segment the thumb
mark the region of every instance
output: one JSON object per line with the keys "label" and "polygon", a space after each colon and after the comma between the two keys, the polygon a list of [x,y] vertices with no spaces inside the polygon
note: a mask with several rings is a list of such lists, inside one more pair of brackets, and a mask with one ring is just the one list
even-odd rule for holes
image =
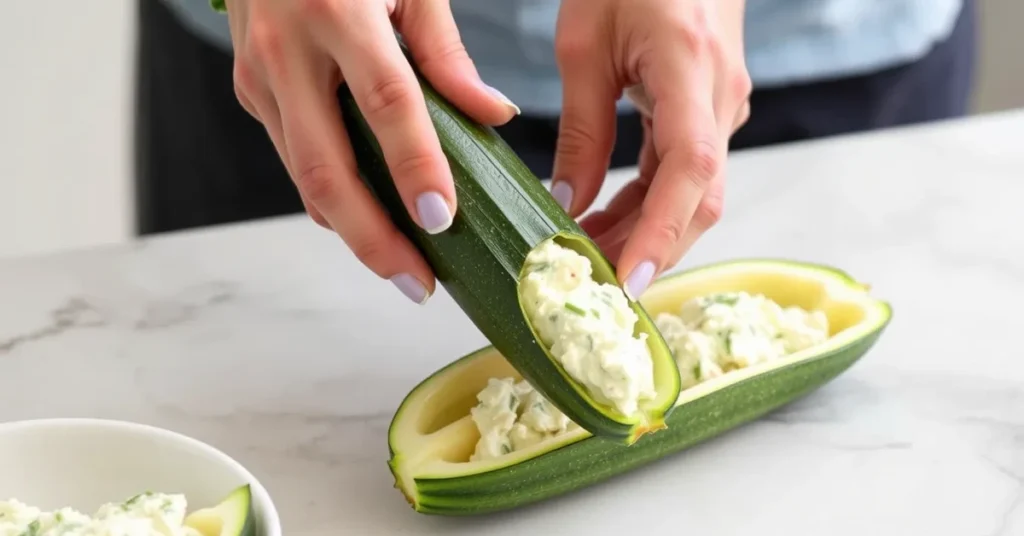
{"label": "thumb", "polygon": [[437,90],[457,107],[477,121],[489,125],[498,125],[506,123],[521,112],[519,108],[496,89],[485,84],[481,79],[463,44],[447,0],[417,0],[400,2],[395,12],[396,26],[410,50],[417,67]]}
{"label": "thumb", "polygon": [[553,174],[552,193],[556,199],[571,216],[577,216],[589,207],[599,192],[607,172],[616,132],[616,102],[620,89],[607,73],[606,64],[597,59],[607,57],[590,48],[596,45],[570,46],[564,45],[558,48],[559,67],[563,81],[563,99]]}

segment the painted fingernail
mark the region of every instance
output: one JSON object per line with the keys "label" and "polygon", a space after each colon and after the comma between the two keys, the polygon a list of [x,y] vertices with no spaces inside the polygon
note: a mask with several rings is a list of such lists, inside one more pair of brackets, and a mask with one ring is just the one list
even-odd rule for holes
{"label": "painted fingernail", "polygon": [[632,271],[625,281],[624,289],[627,296],[631,301],[636,301],[648,287],[652,281],[655,270],[655,266],[653,262],[649,261],[644,261],[634,267]]}
{"label": "painted fingernail", "polygon": [[559,180],[552,185],[551,192],[552,195],[558,203],[567,213],[570,209],[573,196],[573,189],[571,185],[564,181]]}
{"label": "painted fingernail", "polygon": [[424,304],[429,297],[429,294],[424,286],[415,278],[409,274],[401,273],[390,278],[390,280],[401,293],[415,303],[420,304]]}
{"label": "painted fingernail", "polygon": [[445,230],[451,225],[453,218],[445,198],[440,194],[436,192],[427,192],[420,195],[416,200],[416,205],[419,218],[421,224],[426,231],[431,234],[436,234]]}
{"label": "painted fingernail", "polygon": [[521,115],[521,109],[506,96],[494,87],[484,84],[485,89],[500,100],[507,106],[514,111],[516,115]]}

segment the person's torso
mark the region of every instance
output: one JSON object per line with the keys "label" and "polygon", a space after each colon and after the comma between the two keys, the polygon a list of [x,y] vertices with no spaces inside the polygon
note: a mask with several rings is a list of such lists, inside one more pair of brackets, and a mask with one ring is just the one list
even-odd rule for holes
{"label": "person's torso", "polygon": [[[935,42],[945,38],[951,30],[961,8],[962,0],[747,0],[745,27],[746,61],[755,89],[864,73],[916,59],[926,53]],[[528,114],[557,115],[561,105],[561,85],[554,53],[554,39],[559,0],[449,0],[464,43],[485,81],[501,90]],[[194,31],[230,51],[230,39],[225,15],[210,10],[209,0],[163,0],[171,5]]]}

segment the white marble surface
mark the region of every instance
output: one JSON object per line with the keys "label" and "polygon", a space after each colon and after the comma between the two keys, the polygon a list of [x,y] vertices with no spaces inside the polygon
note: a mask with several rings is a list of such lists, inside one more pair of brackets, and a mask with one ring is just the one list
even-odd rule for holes
{"label": "white marble surface", "polygon": [[[896,317],[882,340],[862,362],[814,395],[765,420],[625,476],[545,504],[487,518],[446,519],[415,515],[394,488],[386,464],[386,426],[403,395],[429,372],[486,342],[443,293],[420,309],[360,267],[336,239],[300,217],[173,235],[131,245],[0,262],[0,420],[61,416],[93,416],[136,420],[178,430],[215,444],[248,465],[267,485],[280,508],[288,535],[495,534],[625,534],[629,529],[660,530],[662,534],[862,536],[866,534],[1007,536],[1024,534],[1024,353],[1021,349],[1022,316],[1012,305],[1024,301],[1024,113],[1010,113],[948,124],[750,152],[731,161],[725,218],[694,250],[683,266],[742,256],[785,256],[830,263],[846,268],[894,304]],[[627,175],[615,173],[608,187],[613,190]]]}

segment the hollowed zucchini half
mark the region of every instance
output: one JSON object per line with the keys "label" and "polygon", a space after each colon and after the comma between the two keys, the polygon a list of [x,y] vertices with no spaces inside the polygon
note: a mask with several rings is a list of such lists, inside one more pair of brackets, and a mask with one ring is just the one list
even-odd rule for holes
{"label": "hollowed zucchini half", "polygon": [[472,515],[514,508],[585,487],[701,442],[757,418],[812,391],[839,375],[868,351],[883,332],[891,318],[891,306],[869,295],[868,288],[843,272],[826,266],[785,260],[753,259],[715,264],[664,277],[653,284],[640,301],[652,316],[664,311],[677,314],[682,303],[694,297],[718,292],[739,291],[762,294],[782,305],[823,311],[829,319],[830,335],[825,343],[774,361],[735,370],[682,391],[668,420],[668,427],[629,446],[593,436],[584,429],[576,429],[529,448],[494,459],[468,462],[480,436],[469,414],[477,394],[492,377],[522,378],[513,366],[491,346],[461,358],[430,376],[410,392],[395,414],[389,431],[390,465],[398,487],[416,511],[429,514]]}

